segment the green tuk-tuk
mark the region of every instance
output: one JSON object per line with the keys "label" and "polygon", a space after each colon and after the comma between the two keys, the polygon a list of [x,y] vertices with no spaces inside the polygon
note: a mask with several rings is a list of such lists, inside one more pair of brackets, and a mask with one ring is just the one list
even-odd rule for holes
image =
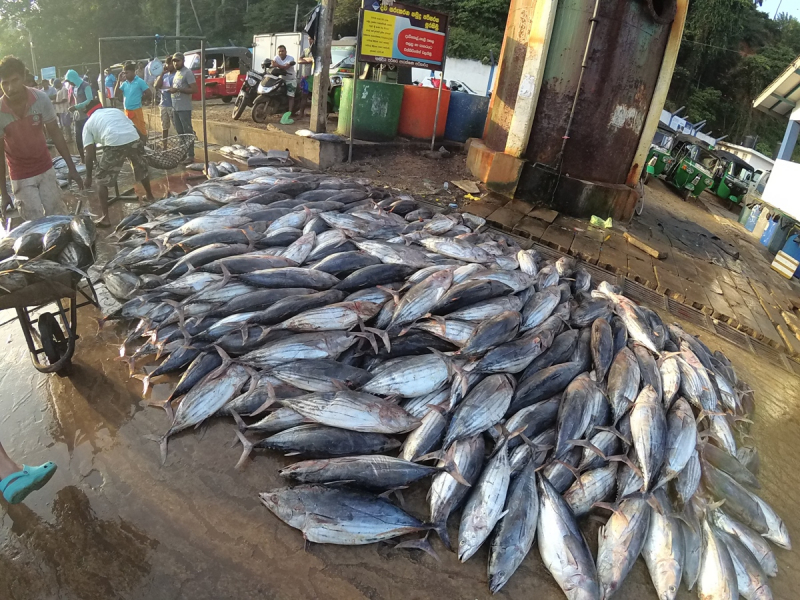
{"label": "green tuk-tuk", "polygon": [[718,149],[713,152],[718,156],[719,160],[713,176],[714,180],[709,190],[721,198],[737,203],[742,199],[747,192],[754,175],[755,169],[741,158],[725,150]]}
{"label": "green tuk-tuk", "polygon": [[672,163],[673,159],[670,152],[673,145],[676,133],[673,129],[663,124],[659,124],[648,153],[645,168],[642,175],[643,183],[646,185],[651,177],[659,177],[667,168]]}
{"label": "green tuk-tuk", "polygon": [[677,134],[675,140],[671,154],[674,160],[666,169],[665,176],[667,183],[677,188],[681,197],[685,200],[692,196],[696,197],[713,183],[713,172],[719,159],[709,148],[709,144],[694,136],[686,134]]}

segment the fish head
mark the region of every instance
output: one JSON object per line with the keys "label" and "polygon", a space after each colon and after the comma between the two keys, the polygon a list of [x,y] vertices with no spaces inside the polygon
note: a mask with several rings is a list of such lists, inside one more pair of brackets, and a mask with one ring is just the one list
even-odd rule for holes
{"label": "fish head", "polygon": [[299,492],[289,488],[285,488],[259,494],[260,501],[274,514],[283,521],[292,526],[297,527],[301,526],[306,514],[305,504]]}

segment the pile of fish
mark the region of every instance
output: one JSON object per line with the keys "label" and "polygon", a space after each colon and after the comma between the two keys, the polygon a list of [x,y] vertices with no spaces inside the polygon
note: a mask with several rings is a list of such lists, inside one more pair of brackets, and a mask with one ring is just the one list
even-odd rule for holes
{"label": "pile of fish", "polygon": [[[58,156],[52,159],[53,163],[53,167],[56,173],[56,177],[60,187],[67,187],[69,184],[69,171],[65,160],[62,157]],[[82,174],[86,171],[86,167],[82,163],[79,154],[71,157],[78,173]]]}
{"label": "pile of fish", "polygon": [[[779,516],[756,494],[758,454],[743,441],[754,409],[753,392],[737,376],[727,357],[645,307],[638,306],[566,256],[554,262],[485,226],[484,220],[471,214],[442,214],[367,183],[294,168],[261,168],[202,183],[181,196],[158,201],[124,219],[117,228],[120,251],[105,267],[104,283],[124,303],[104,320],[122,320],[131,327],[120,351],[134,371],[138,361],[161,361],[144,375],[145,389],[162,375],[181,374],[165,406],[172,422],[160,441],[164,461],[169,437],[213,417],[233,418],[244,449],[239,467],[257,448],[304,458],[279,472],[294,485],[260,494],[265,507],[312,542],[355,545],[421,532],[400,546],[429,549],[428,534],[433,530],[450,549],[449,519],[460,513],[453,547],[465,562],[485,544],[488,548],[488,583],[494,593],[510,579],[537,540],[542,560],[569,599],[608,599],[621,587],[638,556],[643,556],[660,599],[676,598],[680,582],[705,598],[770,598],[768,578],[778,572],[770,542],[789,549],[789,536]],[[387,493],[413,485],[428,486],[428,514],[415,516],[387,499]],[[592,555],[578,521],[597,511],[610,517],[600,531],[597,557]]]}
{"label": "pile of fish", "polygon": [[[223,161],[219,162],[209,161],[207,174],[208,178],[216,178],[238,172],[240,170],[236,166],[229,162]],[[204,163],[193,163],[187,166],[187,170],[200,171],[205,172],[206,168]]]}
{"label": "pile of fish", "polygon": [[25,222],[8,232],[0,240],[0,293],[9,293],[20,290],[28,285],[64,276],[80,277],[88,267],[93,264],[95,254],[96,226],[89,215],[53,215]]}
{"label": "pile of fish", "polygon": [[220,153],[237,159],[245,161],[249,158],[265,155],[265,152],[261,149],[252,145],[246,147],[239,144],[235,144],[230,146],[224,146],[218,149]]}

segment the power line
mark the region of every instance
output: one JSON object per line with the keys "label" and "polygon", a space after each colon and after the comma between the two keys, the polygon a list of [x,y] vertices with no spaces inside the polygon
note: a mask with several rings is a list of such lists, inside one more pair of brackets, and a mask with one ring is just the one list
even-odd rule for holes
{"label": "power line", "polygon": [[693,44],[702,46],[716,49],[734,53],[739,54],[741,53],[737,50],[726,48],[704,43],[691,40],[687,38],[683,38],[681,43],[688,42]]}

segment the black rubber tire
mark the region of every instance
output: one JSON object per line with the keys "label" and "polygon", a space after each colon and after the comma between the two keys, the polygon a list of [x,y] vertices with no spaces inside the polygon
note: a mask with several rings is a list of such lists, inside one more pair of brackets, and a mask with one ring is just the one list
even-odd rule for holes
{"label": "black rubber tire", "polygon": [[239,120],[243,114],[246,109],[247,104],[243,95],[239,95],[233,108],[233,112],[232,114],[233,120]]}
{"label": "black rubber tire", "polygon": [[648,185],[650,179],[650,175],[649,173],[645,171],[643,179],[643,183],[644,185]]}
{"label": "black rubber tire", "polygon": [[264,123],[270,114],[271,103],[269,99],[261,96],[255,100],[251,113],[252,120],[257,123]]}
{"label": "black rubber tire", "polygon": [[691,191],[689,190],[683,189],[685,190],[681,190],[680,195],[683,201],[688,201],[692,196]]}
{"label": "black rubber tire", "polygon": [[222,97],[221,99],[223,103],[227,104],[231,102],[233,98],[232,96],[224,96],[226,97]]}
{"label": "black rubber tire", "polygon": [[638,217],[642,214],[644,206],[644,195],[642,195],[637,201],[637,202],[635,206],[635,213]]}
{"label": "black rubber tire", "polygon": [[44,312],[38,317],[38,327],[43,350],[51,365],[59,361],[67,352],[67,342],[63,332],[56,318],[52,313]]}

